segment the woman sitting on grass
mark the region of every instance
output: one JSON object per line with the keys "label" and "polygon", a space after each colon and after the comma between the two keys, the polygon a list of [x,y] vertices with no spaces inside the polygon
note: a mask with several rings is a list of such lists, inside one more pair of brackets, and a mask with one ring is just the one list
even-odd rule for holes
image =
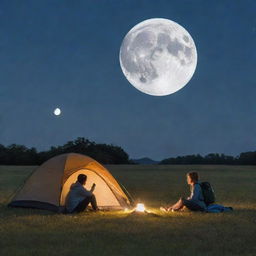
{"label": "woman sitting on grass", "polygon": [[206,211],[207,208],[205,203],[204,200],[201,187],[199,183],[199,177],[197,172],[189,172],[187,175],[187,182],[191,189],[191,194],[187,199],[183,198],[180,198],[178,202],[171,206],[164,207],[160,207],[160,210],[165,211],[177,211],[181,210],[185,207],[192,211]]}

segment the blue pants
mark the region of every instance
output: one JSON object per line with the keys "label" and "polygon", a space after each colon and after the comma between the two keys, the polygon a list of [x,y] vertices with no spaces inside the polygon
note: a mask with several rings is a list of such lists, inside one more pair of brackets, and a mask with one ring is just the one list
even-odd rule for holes
{"label": "blue pants", "polygon": [[90,202],[91,204],[93,209],[96,210],[98,209],[96,199],[94,195],[87,197],[76,206],[76,207],[72,212],[72,213],[76,212],[77,213],[84,211],[87,207]]}
{"label": "blue pants", "polygon": [[186,198],[181,198],[183,205],[187,207],[189,210],[194,211],[205,211],[205,209],[200,206],[196,203],[194,201],[185,199]]}

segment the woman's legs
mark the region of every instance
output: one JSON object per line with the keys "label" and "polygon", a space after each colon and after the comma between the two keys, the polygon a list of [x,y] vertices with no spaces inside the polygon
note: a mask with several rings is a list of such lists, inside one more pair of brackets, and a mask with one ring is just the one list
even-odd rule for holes
{"label": "woman's legs", "polygon": [[183,199],[183,203],[185,207],[186,206],[189,210],[194,211],[205,211],[203,208],[196,203],[191,200],[189,200]]}
{"label": "woman's legs", "polygon": [[174,205],[168,206],[164,208],[165,207],[161,207],[162,210],[169,211],[178,211],[185,207],[192,211],[204,211],[204,209],[196,203],[191,200],[188,200],[184,198],[180,198]]}
{"label": "woman's legs", "polygon": [[183,198],[180,198],[174,205],[170,206],[167,207],[168,211],[175,210],[173,211],[177,211],[183,208],[184,207]]}
{"label": "woman's legs", "polygon": [[164,207],[160,207],[160,210],[166,211],[170,211],[174,210],[172,211],[177,211],[183,208],[184,207],[183,198],[180,198],[175,204],[170,206]]}

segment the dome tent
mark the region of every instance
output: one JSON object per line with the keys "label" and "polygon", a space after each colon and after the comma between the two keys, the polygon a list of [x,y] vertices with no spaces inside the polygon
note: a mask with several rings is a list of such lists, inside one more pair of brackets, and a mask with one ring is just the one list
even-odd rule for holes
{"label": "dome tent", "polygon": [[12,207],[24,207],[50,210],[56,212],[60,212],[64,209],[66,197],[72,184],[76,182],[78,174],[83,174],[87,175],[87,181],[85,186],[88,190],[94,182],[96,185],[94,192],[100,209],[122,209],[130,206],[131,204],[129,198],[109,171],[96,161],[88,156],[74,153],[69,153],[56,156],[50,159],[37,168],[34,172],[28,179],[22,189],[17,193],[9,204]]}

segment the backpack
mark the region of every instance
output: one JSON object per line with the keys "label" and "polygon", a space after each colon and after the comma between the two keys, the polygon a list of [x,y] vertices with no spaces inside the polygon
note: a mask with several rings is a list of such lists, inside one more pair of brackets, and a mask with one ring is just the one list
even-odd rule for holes
{"label": "backpack", "polygon": [[203,198],[204,196],[204,201],[207,206],[215,202],[215,194],[213,189],[210,183],[208,182],[201,182],[200,185],[202,190]]}

